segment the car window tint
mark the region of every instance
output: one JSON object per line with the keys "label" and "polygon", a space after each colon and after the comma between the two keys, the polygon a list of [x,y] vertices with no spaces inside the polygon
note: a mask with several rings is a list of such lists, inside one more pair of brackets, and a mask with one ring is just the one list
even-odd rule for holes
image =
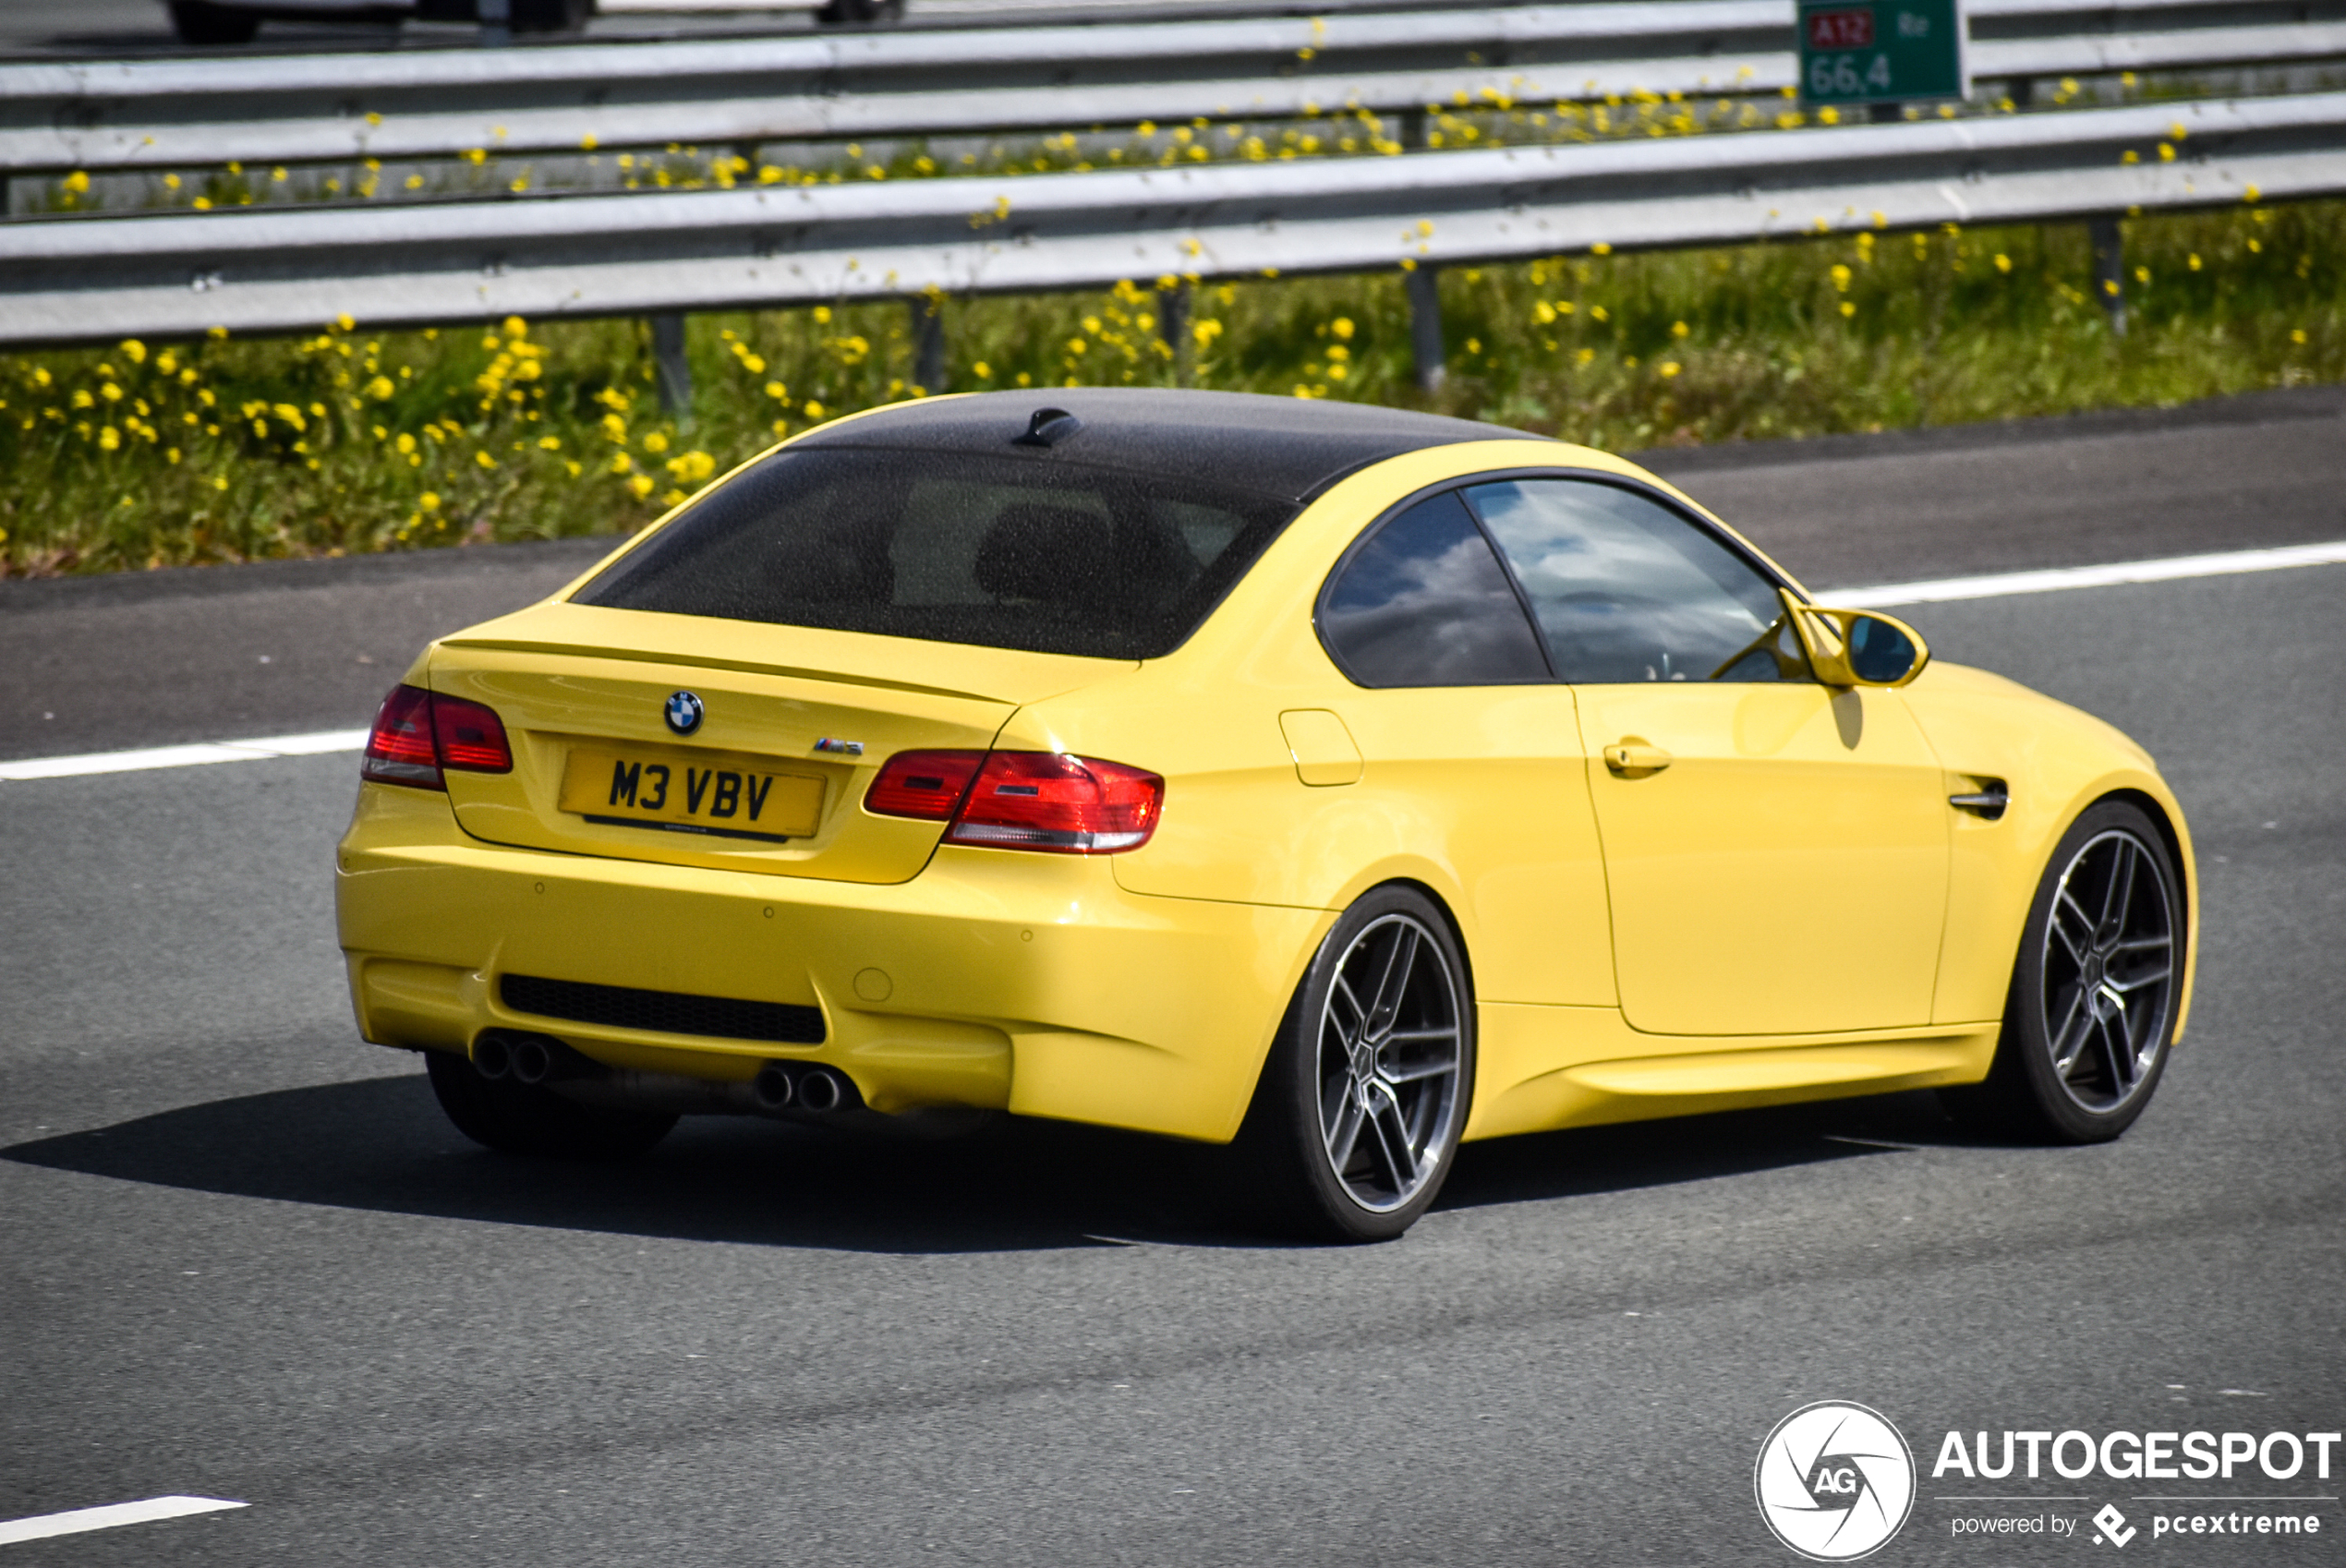
{"label": "car window tint", "polygon": [[1809,673],[1774,583],[1711,533],[1652,499],[1621,487],[1574,479],[1522,479],[1472,486],[1465,492],[1526,591],[1559,680],[1584,684],[1676,680],[1756,681],[1807,679]]}
{"label": "car window tint", "polygon": [[892,449],[828,447],[776,453],[726,482],[578,593],[578,602],[618,608],[861,632],[947,642],[1117,658],[1157,657],[1181,644],[1290,519],[1296,504],[1209,481],[1084,466],[1052,455],[991,457]]}
{"label": "car window tint", "polygon": [[1551,676],[1523,609],[1480,529],[1454,492],[1420,502],[1384,523],[1344,565],[1323,597],[1319,627],[1329,652],[1352,679],[1371,687],[1459,686],[1544,681]]}

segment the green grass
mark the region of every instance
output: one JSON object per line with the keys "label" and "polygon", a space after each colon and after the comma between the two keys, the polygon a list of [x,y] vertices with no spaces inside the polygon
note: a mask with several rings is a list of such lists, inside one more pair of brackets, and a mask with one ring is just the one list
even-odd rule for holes
{"label": "green grass", "polygon": [[[1896,428],[2182,401],[2271,386],[2346,380],[2346,202],[2140,218],[2125,223],[2130,331],[2114,338],[2093,288],[2080,226],[1846,235],[1709,251],[1579,256],[1442,275],[1452,376],[1432,397],[1412,384],[1402,273],[1196,283],[1180,353],[1163,343],[1157,280],[1099,294],[943,300],[953,391],[1178,384],[1427,407],[1618,449]],[[635,321],[519,323],[429,332],[334,327],[306,340],[219,340],[0,356],[0,574],[36,575],[628,531],[780,436],[833,416],[912,395],[908,310],[891,304],[693,317],[691,347],[697,394],[689,420],[663,416],[653,395],[647,329]]]}

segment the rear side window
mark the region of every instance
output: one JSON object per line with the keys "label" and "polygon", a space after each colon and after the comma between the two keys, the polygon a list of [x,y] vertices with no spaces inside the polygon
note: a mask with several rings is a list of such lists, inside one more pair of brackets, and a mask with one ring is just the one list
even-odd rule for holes
{"label": "rear side window", "polygon": [[1054,456],[998,457],[896,449],[830,447],[777,453],[707,495],[683,517],[580,590],[576,601],[599,606],[857,632],[943,642],[1122,659],[1158,657],[1183,643],[1297,512],[1296,504],[1214,481],[1083,466]]}
{"label": "rear side window", "polygon": [[1324,593],[1318,621],[1323,641],[1340,668],[1355,681],[1370,687],[1468,686],[1546,681],[1551,676],[1533,630],[1490,546],[1456,493],[1445,493],[1418,503],[1384,523],[1349,556]]}
{"label": "rear side window", "polygon": [[1476,485],[1464,492],[1525,589],[1559,680],[1578,684],[1677,681],[1766,681],[1809,679],[1810,673],[1773,581],[1711,533],[1652,499],[1621,487],[1585,480],[1535,478]]}

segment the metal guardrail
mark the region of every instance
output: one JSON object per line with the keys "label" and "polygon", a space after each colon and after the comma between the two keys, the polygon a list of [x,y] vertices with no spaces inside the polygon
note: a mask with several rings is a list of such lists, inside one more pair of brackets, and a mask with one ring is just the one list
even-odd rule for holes
{"label": "metal guardrail", "polygon": [[17,345],[312,329],[344,312],[372,328],[499,318],[623,315],[878,297],[1100,287],[1122,279],[1366,271],[1510,259],[1588,249],[1735,243],[1835,230],[2048,221],[2235,202],[2346,193],[2346,91],[1992,117],[1368,158],[1218,163],[1144,170],[384,207],[257,209],[0,225],[0,344]]}
{"label": "metal guardrail", "polygon": [[[1587,100],[1639,90],[1659,93],[1772,92],[1796,82],[1793,0],[1671,0],[1665,4],[1578,4],[1118,25],[862,33],[843,36],[248,58],[0,66],[0,172],[95,171],[453,155],[475,149],[523,154],[624,147],[928,135],[1305,115],[1356,107],[1385,113],[1457,102]],[[1989,79],[2167,69],[2207,69],[2346,57],[2346,5],[2340,0],[1970,0],[1973,74]]]}

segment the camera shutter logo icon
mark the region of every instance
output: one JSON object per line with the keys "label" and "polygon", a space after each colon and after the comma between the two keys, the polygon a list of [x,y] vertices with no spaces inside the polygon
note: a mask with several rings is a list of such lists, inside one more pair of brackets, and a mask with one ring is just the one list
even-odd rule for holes
{"label": "camera shutter logo icon", "polygon": [[1893,1538],[1908,1518],[1915,1498],[1915,1466],[1910,1449],[1893,1425],[1871,1408],[1844,1402],[1820,1402],[1796,1410],[1778,1424],[1762,1445],[1755,1469],[1755,1492],[1761,1515],[1778,1539],[1799,1555],[1818,1562],[1846,1562],[1868,1556]]}

